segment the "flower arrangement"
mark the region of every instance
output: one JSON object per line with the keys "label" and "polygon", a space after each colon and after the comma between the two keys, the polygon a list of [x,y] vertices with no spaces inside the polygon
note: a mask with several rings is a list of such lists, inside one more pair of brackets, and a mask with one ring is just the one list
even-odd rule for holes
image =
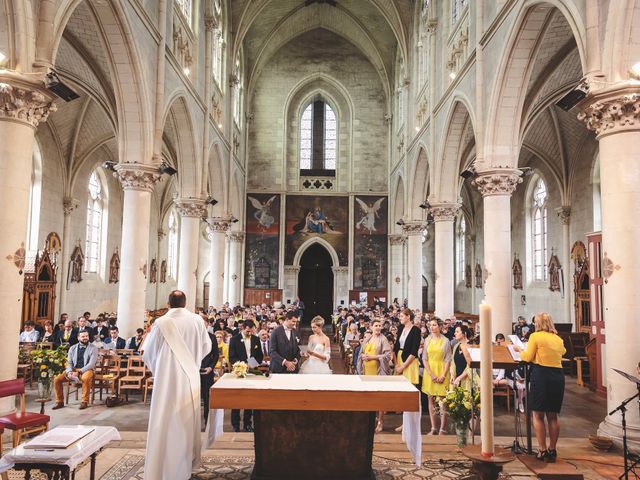
{"label": "flower arrangement", "polygon": [[56,349],[37,349],[30,352],[31,360],[39,383],[42,387],[40,391],[41,398],[46,398],[46,393],[50,394],[51,384],[54,377],[59,374],[65,371],[67,363],[67,352],[68,348],[65,346],[61,346]]}
{"label": "flower arrangement", "polygon": [[235,376],[239,378],[245,378],[247,375],[249,369],[247,363],[242,361],[237,361],[239,362],[235,362],[232,366],[232,371]]}
{"label": "flower arrangement", "polygon": [[467,425],[471,419],[473,414],[477,414],[480,409],[480,394],[479,389],[475,389],[472,397],[471,392],[463,387],[457,386],[448,391],[444,401],[449,415],[453,422],[457,425]]}

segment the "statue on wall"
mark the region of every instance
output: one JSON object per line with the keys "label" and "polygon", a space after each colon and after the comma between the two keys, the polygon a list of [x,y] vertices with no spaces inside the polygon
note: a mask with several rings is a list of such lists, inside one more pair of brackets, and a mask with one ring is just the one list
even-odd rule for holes
{"label": "statue on wall", "polygon": [[157,262],[155,258],[151,260],[150,268],[150,272],[149,276],[150,280],[150,283],[155,284],[157,281]]}
{"label": "statue on wall", "polygon": [[514,260],[512,266],[513,284],[513,288],[518,290],[523,288],[522,266],[519,260],[517,255],[518,254],[514,255]]}
{"label": "statue on wall", "polygon": [[477,263],[475,269],[475,284],[476,288],[483,288],[483,272],[480,263]]}
{"label": "statue on wall", "polygon": [[120,260],[117,246],[116,249],[110,261],[109,279],[109,283],[118,283],[119,279]]}
{"label": "statue on wall", "polygon": [[472,276],[471,267],[468,263],[465,268],[465,276],[464,274],[465,282],[465,287],[467,288],[471,288],[472,286]]}
{"label": "statue on wall", "polygon": [[548,267],[549,277],[549,289],[552,291],[560,291],[560,272],[561,266],[558,258],[552,250],[552,254],[549,263]]}
{"label": "statue on wall", "polygon": [[166,260],[162,260],[160,270],[160,283],[166,283],[167,267],[167,262]]}
{"label": "statue on wall", "polygon": [[73,251],[70,259],[71,263],[70,274],[71,272],[70,282],[81,282],[84,262],[84,258],[85,258],[80,245],[78,244]]}

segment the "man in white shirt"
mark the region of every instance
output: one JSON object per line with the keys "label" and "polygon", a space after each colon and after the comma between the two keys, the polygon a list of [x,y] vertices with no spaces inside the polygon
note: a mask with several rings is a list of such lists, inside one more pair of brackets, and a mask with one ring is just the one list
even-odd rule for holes
{"label": "man in white shirt", "polygon": [[24,331],[20,333],[19,340],[20,342],[24,342],[33,343],[37,342],[39,338],[39,333],[34,327],[34,322],[30,321],[25,322],[25,327]]}
{"label": "man in white shirt", "polygon": [[269,336],[269,332],[265,330],[261,330],[259,333],[260,344],[263,355],[263,362],[261,363],[268,365],[270,357],[269,356],[270,341]]}

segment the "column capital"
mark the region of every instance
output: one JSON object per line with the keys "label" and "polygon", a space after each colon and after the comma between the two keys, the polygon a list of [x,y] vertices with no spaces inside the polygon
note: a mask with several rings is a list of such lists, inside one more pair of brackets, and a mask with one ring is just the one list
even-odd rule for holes
{"label": "column capital", "polygon": [[422,235],[422,234],[426,227],[426,223],[420,220],[414,220],[406,222],[402,225],[403,234],[408,237],[411,236]]}
{"label": "column capital", "polygon": [[41,81],[34,83],[33,80],[23,78],[19,75],[12,75],[8,74],[0,74],[0,120],[5,120],[14,121],[26,124],[34,128],[38,126],[40,122],[45,122],[49,114],[56,111],[57,107],[53,100],[52,96],[44,89]]}
{"label": "column capital", "polygon": [[582,111],[578,114],[577,118],[585,123],[588,129],[594,131],[598,139],[604,136],[625,131],[640,131],[640,88],[636,85],[620,84],[613,87],[600,90],[592,96],[586,98],[581,105]]}
{"label": "column capital", "polygon": [[161,177],[161,173],[157,167],[149,165],[128,163],[121,163],[115,166],[115,171],[114,176],[118,178],[124,190],[138,190],[151,192],[159,181]]}
{"label": "column capital", "polygon": [[446,221],[452,222],[459,211],[461,206],[459,203],[453,203],[444,202],[440,203],[431,203],[430,212],[433,216],[435,222],[439,222]]}
{"label": "column capital", "polygon": [[332,267],[332,272],[335,274],[348,274],[349,270],[349,267],[347,266],[336,266]]}
{"label": "column capital", "polygon": [[224,234],[228,231],[230,227],[230,223],[228,218],[222,217],[209,217],[207,220],[207,225],[206,229],[209,240],[212,240],[214,235],[220,233]]}
{"label": "column capital", "polygon": [[300,272],[301,268],[300,266],[292,265],[285,265],[284,268],[284,272],[290,274],[297,274]]}
{"label": "column capital", "polygon": [[174,201],[179,214],[182,217],[192,217],[201,218],[205,216],[207,212],[206,209],[206,204],[204,200],[196,198],[181,198]]}
{"label": "column capital", "polygon": [[64,197],[63,200],[63,210],[64,216],[67,216],[71,214],[73,210],[75,210],[79,205],[79,201],[76,199],[69,197]]}
{"label": "column capital", "polygon": [[522,182],[522,171],[518,169],[504,168],[488,170],[478,172],[478,176],[471,182],[476,186],[483,197],[497,195],[511,195],[515,190],[518,184]]}
{"label": "column capital", "polygon": [[227,236],[231,242],[237,243],[241,243],[243,241],[245,237],[245,233],[241,231],[227,231]]}
{"label": "column capital", "polygon": [[388,236],[390,244],[390,245],[394,246],[395,245],[403,245],[405,244],[407,239],[405,235],[401,234],[389,234]]}
{"label": "column capital", "polygon": [[557,214],[559,218],[562,225],[570,225],[571,207],[567,206],[556,207],[555,211]]}

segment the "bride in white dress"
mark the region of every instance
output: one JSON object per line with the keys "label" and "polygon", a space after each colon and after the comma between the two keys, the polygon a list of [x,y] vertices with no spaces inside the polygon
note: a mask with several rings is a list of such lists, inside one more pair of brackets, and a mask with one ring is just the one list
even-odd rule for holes
{"label": "bride in white dress", "polygon": [[323,317],[317,316],[311,320],[311,326],[313,333],[309,338],[306,354],[302,355],[308,359],[303,364],[300,369],[300,374],[331,374],[332,372],[329,366],[329,362],[331,354],[330,342],[328,337],[323,333],[322,329],[324,322]]}

